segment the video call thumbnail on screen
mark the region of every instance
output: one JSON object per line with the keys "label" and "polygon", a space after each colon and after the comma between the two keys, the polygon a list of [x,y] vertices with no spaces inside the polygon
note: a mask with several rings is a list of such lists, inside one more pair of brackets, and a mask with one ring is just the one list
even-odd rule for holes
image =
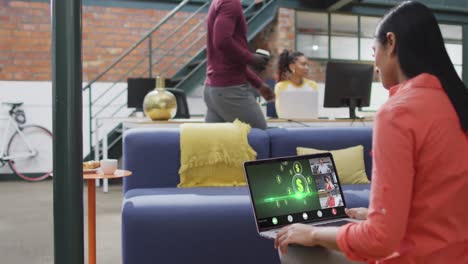
{"label": "video call thumbnail on screen", "polygon": [[299,212],[304,212],[342,206],[343,202],[336,175],[336,172],[329,157],[320,158],[300,160],[285,162],[264,163],[248,167],[249,183],[254,201],[257,218],[265,218],[284,215]]}

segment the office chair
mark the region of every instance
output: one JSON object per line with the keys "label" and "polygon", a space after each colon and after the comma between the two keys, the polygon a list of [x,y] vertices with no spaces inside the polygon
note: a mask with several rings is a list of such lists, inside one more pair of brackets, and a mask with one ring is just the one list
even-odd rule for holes
{"label": "office chair", "polygon": [[[268,102],[266,106],[266,113],[267,117],[276,118],[278,118],[277,111],[276,113],[275,101],[271,102]],[[276,83],[274,79],[269,79],[265,81],[272,90],[274,91],[274,88]]]}
{"label": "office chair", "polygon": [[174,115],[174,119],[189,118],[190,118],[190,115],[187,102],[186,96],[184,91],[180,89],[172,88],[166,88],[166,90],[172,93],[173,93],[176,98],[177,106],[177,111],[175,117]]}

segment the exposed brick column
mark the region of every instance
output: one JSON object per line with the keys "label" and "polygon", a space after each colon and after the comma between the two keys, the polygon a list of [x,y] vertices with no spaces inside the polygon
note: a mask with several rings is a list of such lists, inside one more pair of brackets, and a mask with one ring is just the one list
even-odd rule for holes
{"label": "exposed brick column", "polygon": [[[294,9],[279,8],[279,9],[276,19],[269,25],[253,40],[252,45],[255,48],[262,48],[270,51],[273,57],[273,59],[268,68],[262,75],[263,79],[276,78],[276,72],[278,56],[285,49],[292,50],[294,51],[296,47],[296,36],[295,13]],[[320,82],[325,82],[325,74],[326,62],[322,61],[310,60],[310,69],[308,78]]]}
{"label": "exposed brick column", "polygon": [[266,27],[252,42],[252,46],[255,48],[260,48],[269,50],[273,58],[268,68],[262,75],[263,79],[276,78],[276,71],[278,55],[280,54],[283,49],[295,50],[295,12],[293,9],[279,8],[278,13],[275,20]]}

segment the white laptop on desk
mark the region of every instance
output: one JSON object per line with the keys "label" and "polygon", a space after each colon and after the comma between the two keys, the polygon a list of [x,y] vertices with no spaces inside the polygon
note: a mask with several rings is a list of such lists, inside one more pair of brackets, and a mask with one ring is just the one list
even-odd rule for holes
{"label": "white laptop on desk", "polygon": [[279,118],[286,119],[318,119],[318,112],[319,98],[318,91],[307,89],[299,89],[297,90],[288,90],[280,91],[277,96],[276,100],[278,100],[277,106],[276,110]]}

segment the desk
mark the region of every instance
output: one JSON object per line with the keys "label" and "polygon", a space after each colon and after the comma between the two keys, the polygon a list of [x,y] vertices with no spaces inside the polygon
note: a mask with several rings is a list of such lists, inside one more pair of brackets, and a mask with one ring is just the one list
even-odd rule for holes
{"label": "desk", "polygon": [[[337,127],[358,125],[367,126],[372,126],[373,122],[373,117],[368,117],[361,119],[293,119],[295,120],[287,119],[267,119],[267,124],[269,128],[272,127],[328,127],[332,126]],[[159,127],[177,127],[185,123],[204,123],[204,118],[176,119],[164,121],[153,121],[147,118],[129,118],[122,121],[124,131],[131,128],[140,127],[154,126]]]}
{"label": "desk", "polygon": [[95,179],[112,179],[126,177],[132,174],[130,171],[124,170],[117,170],[114,174],[108,175],[101,173],[95,173],[83,174],[83,179],[87,180],[88,184],[88,264],[96,264],[96,197],[95,199],[96,186]]}
{"label": "desk", "polygon": [[343,127],[356,125],[357,126],[373,126],[374,117],[366,117],[361,119],[296,119],[292,120],[284,119],[276,118],[278,119],[267,119],[268,127]]}

